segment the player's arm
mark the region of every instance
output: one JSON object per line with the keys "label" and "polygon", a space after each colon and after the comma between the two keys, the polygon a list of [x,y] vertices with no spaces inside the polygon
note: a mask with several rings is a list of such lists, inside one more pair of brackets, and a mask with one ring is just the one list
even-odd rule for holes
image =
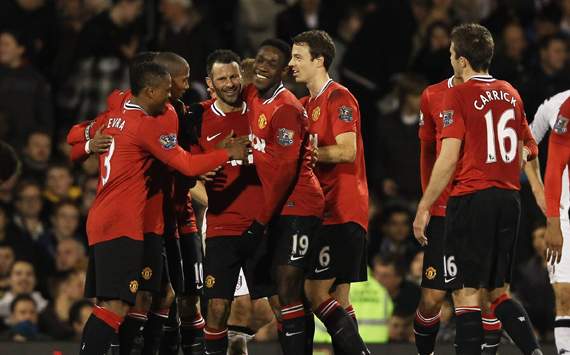
{"label": "player's arm", "polygon": [[80,162],[88,158],[91,153],[95,153],[99,154],[107,151],[112,143],[112,136],[102,134],[104,123],[105,114],[102,114],[94,120],[81,123],[73,126],[67,136],[67,142],[72,146],[70,155],[73,162]]}
{"label": "player's arm", "polygon": [[533,136],[538,143],[540,143],[550,128],[550,121],[554,119],[558,113],[559,107],[554,108],[551,100],[547,99],[540,105],[535,114],[532,123],[530,124],[530,128]]}
{"label": "player's arm", "polygon": [[292,186],[297,176],[299,159],[303,141],[301,121],[302,123],[301,113],[297,108],[288,105],[284,105],[275,112],[270,125],[271,132],[268,144],[273,145],[276,159],[272,160],[271,164],[271,169],[274,173],[271,178],[264,182],[263,190],[265,199],[265,205],[255,220],[262,225],[266,225],[275,214],[279,212],[285,202],[291,191]]}
{"label": "player's arm", "polygon": [[352,163],[356,159],[357,147],[357,129],[360,118],[359,108],[353,98],[346,92],[340,90],[336,90],[330,95],[328,109],[328,114],[332,116],[328,118],[331,125],[336,144],[332,145],[319,147],[319,163]]}
{"label": "player's arm", "polygon": [[194,186],[190,190],[190,191],[192,198],[192,202],[195,209],[203,209],[207,207],[208,205],[208,197],[206,189],[204,184],[202,181],[198,180]]}
{"label": "player's arm", "polygon": [[535,159],[538,155],[538,145],[531,132],[525,117],[522,121],[522,130],[523,134],[522,138],[523,142],[523,154],[522,156],[525,162],[529,162]]}
{"label": "player's arm", "polygon": [[546,206],[544,190],[544,185],[542,179],[540,170],[540,166],[538,157],[526,163],[524,170],[527,177],[537,204],[543,213],[546,214]]}
{"label": "player's arm", "polygon": [[420,104],[420,118],[418,134],[420,139],[420,170],[422,191],[426,190],[436,159],[436,130],[435,123],[430,114],[428,96],[428,91],[424,90],[421,97]]}

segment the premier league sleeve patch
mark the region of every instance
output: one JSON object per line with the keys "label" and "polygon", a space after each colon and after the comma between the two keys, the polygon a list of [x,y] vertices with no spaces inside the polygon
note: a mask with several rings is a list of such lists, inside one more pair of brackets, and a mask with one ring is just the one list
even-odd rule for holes
{"label": "premier league sleeve patch", "polygon": [[346,106],[342,106],[340,107],[339,108],[339,119],[344,122],[352,122],[353,118],[353,108],[351,107]]}
{"label": "premier league sleeve patch", "polygon": [[281,128],[279,129],[278,130],[277,137],[277,141],[279,145],[284,146],[284,147],[292,145],[294,142],[294,131],[285,128]]}
{"label": "premier league sleeve patch", "polygon": [[161,135],[159,139],[159,141],[161,145],[165,150],[169,150],[175,148],[177,144],[177,138],[176,134],[172,134],[165,135]]}
{"label": "premier league sleeve patch", "polygon": [[558,116],[553,128],[554,132],[561,135],[566,133],[569,119],[559,115],[560,116]]}
{"label": "premier league sleeve patch", "polygon": [[442,114],[443,128],[447,127],[453,124],[454,122],[453,117],[454,111],[443,111]]}

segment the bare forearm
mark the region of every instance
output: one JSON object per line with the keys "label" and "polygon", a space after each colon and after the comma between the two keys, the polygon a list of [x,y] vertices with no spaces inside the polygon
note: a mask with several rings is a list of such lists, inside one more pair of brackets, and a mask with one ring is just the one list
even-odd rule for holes
{"label": "bare forearm", "polygon": [[354,162],[356,153],[351,149],[347,149],[345,146],[336,144],[327,146],[319,147],[319,156],[318,161],[321,163],[350,163]]}
{"label": "bare forearm", "polygon": [[544,189],[544,185],[541,177],[539,160],[537,156],[537,158],[530,161],[525,165],[525,173],[529,181],[531,188],[533,192]]}
{"label": "bare forearm", "polygon": [[448,185],[455,170],[456,165],[456,161],[451,161],[444,159],[438,159],[435,164],[428,185],[420,202],[420,206],[429,209]]}

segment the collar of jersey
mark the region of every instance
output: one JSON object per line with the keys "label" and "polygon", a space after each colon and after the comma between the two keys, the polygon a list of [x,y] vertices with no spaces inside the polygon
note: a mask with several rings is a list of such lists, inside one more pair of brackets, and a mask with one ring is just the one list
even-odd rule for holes
{"label": "collar of jersey", "polygon": [[126,110],[140,110],[146,114],[147,114],[145,110],[139,105],[133,103],[129,100],[128,100],[124,103],[123,108]]}
{"label": "collar of jersey", "polygon": [[323,86],[315,97],[311,97],[310,100],[314,100],[318,98],[333,82],[333,81],[330,77],[325,84]]}
{"label": "collar of jersey", "polygon": [[[225,117],[226,115],[223,111],[216,106],[217,100],[211,105],[211,109],[217,116],[221,116]],[[242,109],[241,113],[243,116],[247,110],[247,104],[244,100],[242,103]]]}
{"label": "collar of jersey", "polygon": [[492,82],[496,80],[495,78],[494,78],[490,75],[474,75],[465,81],[474,80],[486,82]]}
{"label": "collar of jersey", "polygon": [[282,82],[281,81],[279,85],[276,89],[270,98],[266,99],[263,103],[264,105],[269,104],[274,101],[279,94],[285,90],[285,88]]}
{"label": "collar of jersey", "polygon": [[452,88],[454,86],[453,83],[454,75],[452,76],[448,79],[448,88]]}

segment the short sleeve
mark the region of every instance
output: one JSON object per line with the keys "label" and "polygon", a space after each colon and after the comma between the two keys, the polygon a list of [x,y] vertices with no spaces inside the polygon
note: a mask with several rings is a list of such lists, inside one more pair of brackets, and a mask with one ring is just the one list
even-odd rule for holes
{"label": "short sleeve", "polygon": [[360,119],[360,113],[358,105],[354,98],[347,91],[338,89],[333,91],[329,97],[328,108],[328,113],[331,117],[330,118],[333,136],[335,137],[341,134],[350,132],[357,133],[357,123]]}
{"label": "short sleeve", "polygon": [[570,97],[564,101],[560,107],[555,123],[552,129],[553,132],[552,137],[552,141],[558,144],[566,145],[570,145],[570,134],[568,124],[569,126],[570,114]]}
{"label": "short sleeve", "polygon": [[418,134],[420,139],[426,141],[432,141],[436,140],[436,127],[434,119],[431,114],[429,107],[428,91],[427,89],[422,92],[420,103],[420,110],[419,129]]}
{"label": "short sleeve", "polygon": [[464,139],[465,131],[465,125],[462,108],[457,90],[451,89],[445,94],[443,107],[445,107],[441,113],[442,125],[442,132],[441,137],[442,139],[449,138],[456,138],[462,140]]}
{"label": "short sleeve", "polygon": [[300,146],[303,139],[303,120],[305,120],[302,112],[298,108],[291,105],[283,105],[277,109],[274,113],[270,124],[272,137],[271,141],[276,150],[278,157],[290,159],[298,159]]}

